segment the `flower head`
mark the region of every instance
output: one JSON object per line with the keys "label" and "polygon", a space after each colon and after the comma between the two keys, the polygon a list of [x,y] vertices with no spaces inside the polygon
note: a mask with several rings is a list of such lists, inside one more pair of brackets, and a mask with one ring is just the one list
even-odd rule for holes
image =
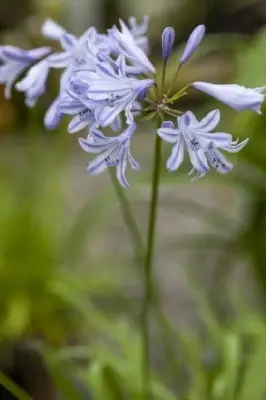
{"label": "flower head", "polygon": [[79,142],[82,149],[89,153],[102,153],[90,163],[87,168],[87,172],[91,175],[97,175],[105,171],[109,167],[116,167],[116,175],[121,185],[127,188],[129,185],[125,175],[126,168],[128,160],[133,169],[139,169],[140,167],[131,154],[130,149],[130,141],[136,129],[136,125],[134,123],[117,137],[107,137],[102,134],[102,132],[95,128],[91,129],[90,133],[87,139],[80,138]]}
{"label": "flower head", "polygon": [[238,152],[245,146],[249,139],[247,139],[239,143],[235,140],[233,143],[231,134],[221,132],[215,133],[210,132],[218,125],[220,118],[219,110],[214,110],[205,117],[199,122],[190,110],[177,119],[177,129],[171,121],[163,123],[161,127],[157,132],[161,138],[174,145],[170,156],[167,161],[167,170],[172,171],[177,170],[183,162],[185,149],[186,147],[193,168],[192,171],[197,171],[197,177],[202,177],[209,171],[211,167],[215,168],[217,172],[223,174],[228,172],[232,169],[233,165],[226,160],[220,150],[231,152]]}
{"label": "flower head", "polygon": [[35,62],[44,57],[51,52],[50,47],[43,47],[31,50],[23,50],[19,48],[11,46],[2,46],[0,49],[0,59],[3,63],[0,67],[0,83],[5,85],[5,97],[10,99],[11,95],[12,85],[25,69]]}
{"label": "flower head", "polygon": [[173,28],[171,27],[166,27],[163,32],[162,35],[162,57],[164,62],[168,59],[172,52],[175,38],[175,32]]}
{"label": "flower head", "polygon": [[205,34],[206,28],[204,25],[198,25],[192,32],[188,40],[185,48],[180,59],[180,64],[184,64],[192,55],[195,51],[202,40]]}
{"label": "flower head", "polygon": [[258,113],[261,114],[261,106],[264,100],[265,96],[264,92],[266,88],[265,86],[257,88],[252,89],[241,86],[234,84],[215,84],[204,82],[195,82],[191,85],[197,89],[217,99],[238,111],[249,109]]}

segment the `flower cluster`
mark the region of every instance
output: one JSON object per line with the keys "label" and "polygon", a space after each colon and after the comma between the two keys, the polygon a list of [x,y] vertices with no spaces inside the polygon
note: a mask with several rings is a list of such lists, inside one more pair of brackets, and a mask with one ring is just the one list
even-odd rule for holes
{"label": "flower cluster", "polygon": [[[190,35],[180,59],[176,61],[177,71],[170,87],[165,88],[165,76],[168,58],[172,55],[176,31],[170,27],[165,28],[162,35],[162,58],[164,63],[162,84],[156,83],[156,70],[149,58],[149,45],[147,36],[148,18],[144,17],[139,25],[135,18],[131,17],[127,24],[120,19],[120,26],[114,26],[104,34],[98,33],[94,27],[90,28],[79,38],[69,33],[59,25],[50,19],[46,20],[42,28],[42,33],[46,38],[60,42],[62,51],[56,52],[47,46],[32,50],[24,50],[10,46],[0,46],[0,83],[5,84],[5,96],[10,99],[12,86],[24,93],[27,106],[33,108],[39,97],[46,92],[46,82],[51,68],[62,69],[59,93],[46,112],[44,122],[46,129],[54,129],[59,123],[64,113],[72,117],[68,127],[68,133],[75,133],[88,128],[87,138],[79,138],[78,142],[85,152],[99,154],[88,166],[87,171],[90,175],[95,175],[115,166],[117,178],[123,187],[129,187],[125,174],[128,160],[133,169],[141,168],[130,153],[130,144],[136,130],[137,122],[142,118],[150,119],[156,116],[161,119],[161,126],[157,131],[159,137],[172,145],[172,151],[166,165],[169,171],[177,170],[183,161],[186,149],[197,178],[203,176],[212,168],[223,175],[232,169],[232,164],[227,161],[221,151],[237,152],[244,147],[248,139],[240,143],[233,141],[231,134],[220,132],[213,132],[220,120],[219,110],[210,111],[200,122],[190,110],[182,114],[176,107],[179,98],[187,94],[188,88],[194,88],[211,96],[237,110],[249,109],[261,114],[265,87],[251,89],[233,84],[218,85],[213,83],[201,82],[193,82],[177,93],[171,93],[180,68],[190,59],[204,37],[206,29],[204,25],[197,26]],[[114,132],[113,136],[107,136],[101,131],[106,128]],[[27,69],[26,75],[22,79],[16,82]]]}

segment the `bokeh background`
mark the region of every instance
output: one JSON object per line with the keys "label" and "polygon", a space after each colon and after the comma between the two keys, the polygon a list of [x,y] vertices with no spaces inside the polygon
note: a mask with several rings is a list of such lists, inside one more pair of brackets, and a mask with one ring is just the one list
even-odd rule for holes
{"label": "bokeh background", "polygon": [[[108,176],[88,177],[85,171],[87,156],[79,147],[75,136],[67,134],[67,116],[56,131],[46,132],[43,126],[43,115],[58,91],[58,74],[51,72],[46,92],[32,111],[27,109],[22,95],[14,91],[12,101],[5,100],[1,86],[0,93],[0,399],[42,400],[67,399],[95,399],[99,400],[140,399],[140,375],[141,345],[139,327],[139,314],[143,279]],[[266,175],[266,113],[260,116],[250,112],[237,113],[201,94],[191,91],[190,96],[180,103],[180,109],[191,109],[199,116],[218,106],[222,114],[221,129],[241,139],[250,137],[249,145],[234,159],[235,167],[229,177],[213,174],[192,185],[187,175],[187,165],[178,173],[169,174],[162,170],[156,255],[154,267],[158,302],[151,317],[152,359],[155,399],[228,400],[262,400],[266,398]],[[161,32],[166,25],[172,25],[176,31],[176,47],[166,75],[170,80],[176,68],[176,61],[191,30],[199,23],[206,23],[207,35],[197,52],[181,72],[176,89],[193,80],[204,80],[219,83],[237,83],[250,87],[266,85],[266,1],[261,0],[0,0],[0,42],[28,48],[46,44],[40,33],[40,27],[47,17],[53,18],[77,36],[91,25],[103,30],[132,15],[140,18],[146,14],[150,16],[149,34],[153,61],[157,69],[161,69]],[[142,173],[128,174],[132,185],[127,194],[142,232],[145,236],[155,127],[145,122],[139,129],[133,144],[134,154],[142,166]],[[163,153],[166,159],[170,149],[166,146]]]}

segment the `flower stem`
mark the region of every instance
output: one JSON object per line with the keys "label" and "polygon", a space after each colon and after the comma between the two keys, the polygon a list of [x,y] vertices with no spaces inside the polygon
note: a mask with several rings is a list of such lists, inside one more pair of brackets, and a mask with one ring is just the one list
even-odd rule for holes
{"label": "flower stem", "polygon": [[15,397],[19,400],[32,400],[32,397],[23,389],[14,382],[6,375],[2,372],[0,370],[0,384],[5,388]]}
{"label": "flower stem", "polygon": [[[143,355],[143,361],[142,368],[143,366],[142,376],[143,400],[148,400],[152,399],[151,388],[150,359],[150,343],[149,320],[149,314],[153,298],[153,289],[152,266],[153,256],[154,252],[155,236],[157,213],[158,198],[161,156],[161,138],[156,134],[155,143],[155,148],[153,172],[151,195],[149,217],[148,223],[147,244],[144,260],[144,293],[143,297],[141,318],[142,324]],[[158,121],[158,128],[160,125],[160,118]]]}
{"label": "flower stem", "polygon": [[127,199],[125,193],[125,189],[122,188],[117,179],[115,175],[115,171],[111,168],[108,168],[111,180],[116,194],[119,201],[122,216],[124,220],[125,224],[128,229],[134,249],[134,253],[136,258],[137,263],[141,264],[143,259],[144,253],[144,245],[142,240],[142,236],[133,215],[130,204]]}

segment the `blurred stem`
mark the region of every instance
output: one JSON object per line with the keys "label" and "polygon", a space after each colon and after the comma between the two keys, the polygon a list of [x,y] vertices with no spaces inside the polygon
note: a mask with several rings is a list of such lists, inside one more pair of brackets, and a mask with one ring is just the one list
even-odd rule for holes
{"label": "blurred stem", "polygon": [[[156,134],[155,143],[154,159],[152,183],[148,227],[146,253],[144,259],[144,293],[142,305],[142,312],[141,316],[142,322],[143,352],[143,370],[142,374],[143,400],[148,400],[152,398],[151,391],[150,357],[150,345],[149,322],[149,314],[152,303],[153,295],[152,261],[153,261],[155,238],[155,234],[157,214],[158,197],[161,157],[161,138]],[[160,117],[158,120],[158,128],[160,127],[161,123]]]}
{"label": "blurred stem", "polygon": [[15,397],[19,400],[33,400],[31,396],[19,386],[14,382],[6,375],[4,373],[0,371],[0,384],[6,389]]}
{"label": "blurred stem", "polygon": [[123,219],[131,237],[137,262],[141,265],[144,255],[144,246],[141,234],[136,222],[130,205],[125,194],[125,189],[121,187],[121,186],[117,179],[115,173],[115,169],[109,168],[110,177],[113,185],[120,204],[120,207]]}

